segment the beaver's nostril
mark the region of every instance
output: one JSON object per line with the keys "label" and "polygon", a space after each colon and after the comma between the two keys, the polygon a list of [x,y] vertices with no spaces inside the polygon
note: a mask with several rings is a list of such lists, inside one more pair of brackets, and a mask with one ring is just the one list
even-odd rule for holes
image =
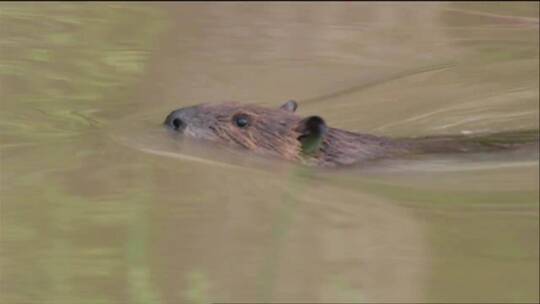
{"label": "beaver's nostril", "polygon": [[174,118],[171,122],[171,126],[176,130],[180,130],[184,128],[185,127],[185,123],[179,118]]}

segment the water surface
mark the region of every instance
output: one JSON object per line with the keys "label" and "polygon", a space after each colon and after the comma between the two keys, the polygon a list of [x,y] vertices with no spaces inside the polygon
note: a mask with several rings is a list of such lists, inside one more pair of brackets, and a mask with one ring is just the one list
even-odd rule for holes
{"label": "water surface", "polygon": [[0,5],[0,155],[1,251],[0,298],[2,303],[172,303],[255,302],[539,302],[539,167],[536,153],[451,155],[385,162],[364,169],[320,170],[251,156],[219,147],[172,139],[159,124],[172,109],[201,102],[238,101],[276,107],[288,99],[298,99],[300,115],[320,114],[333,127],[389,136],[404,136],[539,129],[539,3],[430,3],[414,4],[382,3],[196,3],[132,4],[4,3]]}

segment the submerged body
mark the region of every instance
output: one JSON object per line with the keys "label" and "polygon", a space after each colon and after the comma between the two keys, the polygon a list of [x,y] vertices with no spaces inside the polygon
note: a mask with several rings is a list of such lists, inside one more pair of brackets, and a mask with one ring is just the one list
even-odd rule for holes
{"label": "submerged body", "polygon": [[318,116],[302,117],[295,114],[297,103],[289,100],[278,109],[271,109],[253,105],[245,105],[229,102],[218,104],[204,104],[178,109],[169,114],[164,123],[169,128],[186,136],[244,148],[256,153],[270,155],[289,160],[303,162],[307,164],[329,167],[357,164],[378,159],[402,156],[410,154],[470,152],[505,150],[528,144],[538,145],[538,130],[509,132],[485,135],[468,136],[464,135],[437,136],[418,138],[391,138],[351,132],[327,126],[323,119]]}

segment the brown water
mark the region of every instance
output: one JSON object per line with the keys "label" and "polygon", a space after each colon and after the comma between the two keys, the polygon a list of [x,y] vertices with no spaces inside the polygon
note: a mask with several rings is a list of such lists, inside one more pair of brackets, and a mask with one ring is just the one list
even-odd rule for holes
{"label": "brown water", "polygon": [[160,125],[169,110],[199,102],[233,100],[276,107],[289,98],[299,100],[301,115],[319,114],[333,127],[391,136],[408,136],[539,128],[539,3],[440,4],[354,3],[266,3],[72,4],[65,3],[29,4],[1,3],[0,8],[1,255],[0,294],[1,303],[196,303],[219,302],[539,302],[539,162],[535,152],[509,154],[424,157],[406,161],[390,161],[364,169],[326,171],[258,158],[212,146],[170,139]]}

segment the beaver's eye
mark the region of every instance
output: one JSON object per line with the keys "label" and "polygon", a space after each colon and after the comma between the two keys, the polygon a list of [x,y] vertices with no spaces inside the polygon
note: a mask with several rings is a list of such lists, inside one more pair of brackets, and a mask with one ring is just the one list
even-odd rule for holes
{"label": "beaver's eye", "polygon": [[233,117],[233,121],[238,127],[243,128],[249,125],[249,117],[245,114],[238,114]]}

